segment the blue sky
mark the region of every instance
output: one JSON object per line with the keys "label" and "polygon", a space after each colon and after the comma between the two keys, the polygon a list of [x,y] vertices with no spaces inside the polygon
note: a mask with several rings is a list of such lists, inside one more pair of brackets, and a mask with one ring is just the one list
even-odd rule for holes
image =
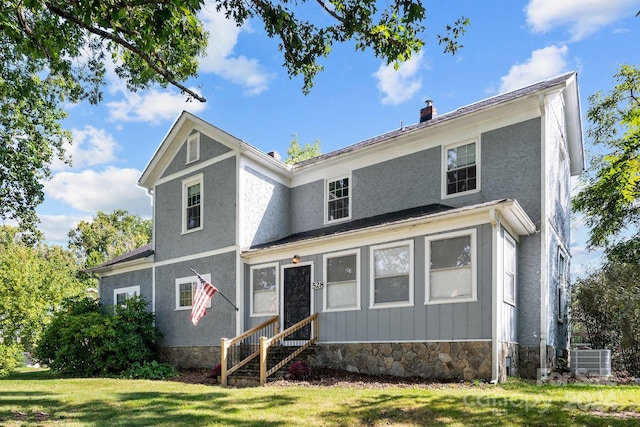
{"label": "blue sky", "polygon": [[[45,183],[45,203],[38,208],[42,229],[49,242],[66,245],[68,231],[81,220],[90,220],[98,210],[109,212],[121,208],[148,218],[151,214],[150,198],[135,183],[181,110],[186,110],[264,151],[277,150],[284,158],[293,134],[297,134],[302,144],[320,139],[322,152],[328,152],[417,121],[425,99],[432,99],[440,114],[500,93],[569,71],[577,71],[584,115],[588,107],[587,97],[599,90],[609,90],[612,86],[612,76],[621,64],[639,64],[637,45],[640,33],[639,0],[546,0],[481,2],[468,0],[449,2],[425,2],[427,13],[426,47],[396,71],[368,52],[356,52],[352,43],[335,45],[310,94],[306,96],[301,92],[302,78],[289,80],[275,39],[268,39],[258,20],[239,28],[207,5],[200,16],[211,34],[208,56],[201,58],[199,76],[187,82],[187,86],[195,88],[208,99],[207,103],[187,102],[178,90],[157,88],[131,94],[110,72],[104,100],[98,107],[85,104],[67,106],[70,115],[64,125],[73,132],[75,143],[67,150],[73,160],[73,168],[56,162],[52,179]],[[442,54],[435,35],[464,14],[472,22],[463,40],[464,48],[454,56]],[[572,244],[574,273],[580,273],[598,255],[585,252],[585,231],[578,217],[574,222]]]}

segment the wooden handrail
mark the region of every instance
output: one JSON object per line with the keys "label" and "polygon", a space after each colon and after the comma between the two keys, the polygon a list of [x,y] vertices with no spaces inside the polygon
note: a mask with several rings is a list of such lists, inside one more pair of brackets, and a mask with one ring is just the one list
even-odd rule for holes
{"label": "wooden handrail", "polygon": [[[306,318],[276,335],[270,338],[264,337],[260,337],[260,384],[264,386],[267,378],[287,363],[292,360],[301,353],[318,340],[319,327],[318,324],[318,312]],[[284,338],[312,323],[313,321],[313,335],[306,343],[297,349],[284,359],[267,371],[267,356],[268,350],[271,345],[280,341]]]}
{"label": "wooden handrail", "polygon": [[230,340],[226,338],[221,338],[221,382],[225,387],[227,384],[227,377],[231,374],[239,369],[261,353],[257,350],[229,369],[227,369],[228,353],[229,348],[254,334],[258,333],[263,329],[273,324],[274,333],[278,335],[278,321],[279,317],[277,315],[272,318],[246,331]]}

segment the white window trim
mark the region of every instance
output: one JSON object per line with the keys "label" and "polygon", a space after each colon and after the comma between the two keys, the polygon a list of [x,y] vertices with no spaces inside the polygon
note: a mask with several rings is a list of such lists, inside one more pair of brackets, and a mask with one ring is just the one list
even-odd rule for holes
{"label": "white window trim", "polygon": [[[463,230],[441,234],[433,235],[425,237],[425,296],[425,305],[430,305],[473,302],[477,301],[477,289],[478,285],[477,274],[477,233],[476,229]],[[471,287],[471,297],[464,297],[430,300],[430,275],[431,271],[430,264],[430,256],[431,254],[430,245],[432,241],[438,241],[458,237],[470,236],[470,244],[472,249],[471,254],[471,276],[472,280]]]}
{"label": "white window trim", "polygon": [[120,294],[128,294],[132,292],[134,292],[136,296],[140,296],[140,286],[128,286],[130,287],[118,288],[114,289],[113,294],[113,305],[117,305],[117,295]]}
{"label": "white window trim", "polygon": [[[203,229],[204,221],[204,197],[203,174],[201,173],[182,181],[182,234],[192,233]],[[188,188],[196,184],[200,184],[200,226],[192,229],[187,229],[187,208]]]}
{"label": "white window trim", "polygon": [[[328,312],[351,311],[361,310],[361,278],[360,249],[356,249],[354,250],[348,250],[326,254],[323,255],[323,272],[324,276],[323,299],[323,312]],[[351,255],[356,255],[356,306],[351,306],[332,308],[327,306],[328,297],[327,299],[328,280],[327,263],[328,259]]]}
{"label": "white window trim", "polygon": [[[197,276],[187,276],[189,277],[175,278],[175,311],[191,310],[193,305],[185,306],[179,306],[180,296],[180,285],[186,283],[196,283],[197,279]],[[208,282],[211,283],[211,274],[201,274],[201,277]],[[206,308],[211,308],[211,299],[207,304]]]}
{"label": "white window trim", "polygon": [[515,239],[504,229],[504,241],[503,245],[506,245],[508,242],[512,244],[514,249],[514,255],[515,259],[514,264],[514,269],[513,273],[514,277],[514,287],[513,292],[514,300],[507,298],[506,286],[506,282],[504,280],[504,276],[506,273],[506,265],[504,262],[504,247],[503,250],[503,263],[502,261],[503,269],[503,301],[509,305],[516,306],[518,282],[517,281],[518,274],[517,273],[517,252],[518,248]]}
{"label": "white window trim", "polygon": [[[250,317],[260,317],[277,315],[279,311],[279,282],[280,284],[278,262],[273,262],[275,263],[271,263],[256,265],[250,267],[249,282],[250,292],[249,290],[250,298]],[[254,313],[253,283],[253,270],[260,269],[270,268],[272,267],[275,271],[275,280],[276,302],[277,306],[275,311],[271,312],[266,312]]]}
{"label": "white window trim", "polygon": [[[353,191],[353,186],[352,173],[338,176],[329,179],[325,179],[324,184],[324,224],[332,224],[350,220],[352,216],[353,207],[352,200]],[[337,219],[331,220],[329,218],[329,183],[347,178],[349,182],[349,188],[348,186],[349,194],[348,198],[349,202],[349,214],[345,217]]]}
{"label": "white window trim", "polygon": [[[445,146],[442,146],[441,163],[441,199],[447,199],[480,192],[481,188],[481,170],[480,157],[481,149],[480,138],[478,137]],[[447,151],[450,149],[470,144],[475,142],[476,146],[476,187],[475,189],[457,193],[447,194]]]}
{"label": "white window trim", "polygon": [[[568,311],[568,304],[564,307],[562,303],[563,297],[567,300],[568,285],[569,281],[568,270],[568,255],[559,245],[557,256],[557,310],[556,314],[558,323],[564,323],[564,319],[567,315]],[[562,260],[563,268],[562,272],[560,269],[561,260]]]}
{"label": "white window trim", "polygon": [[[187,147],[186,164],[190,164],[195,162],[199,160],[200,156],[200,132],[195,132],[187,137],[186,143]],[[191,151],[191,143],[195,140],[196,151],[194,156]]]}
{"label": "white window trim", "polygon": [[[410,307],[414,305],[414,271],[415,267],[414,258],[414,240],[406,240],[402,241],[396,242],[373,246],[370,249],[369,257],[370,261],[370,294],[369,309],[376,309],[398,307]],[[403,246],[409,246],[409,260],[410,264],[409,273],[409,300],[405,301],[382,303],[375,303],[375,272],[374,253],[376,250],[392,248]]]}

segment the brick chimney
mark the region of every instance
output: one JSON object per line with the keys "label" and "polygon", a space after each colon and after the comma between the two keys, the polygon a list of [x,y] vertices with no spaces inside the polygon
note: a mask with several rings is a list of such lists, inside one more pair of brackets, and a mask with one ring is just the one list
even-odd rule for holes
{"label": "brick chimney", "polygon": [[425,100],[426,106],[420,110],[420,123],[431,120],[437,116],[437,111],[435,107],[432,100]]}

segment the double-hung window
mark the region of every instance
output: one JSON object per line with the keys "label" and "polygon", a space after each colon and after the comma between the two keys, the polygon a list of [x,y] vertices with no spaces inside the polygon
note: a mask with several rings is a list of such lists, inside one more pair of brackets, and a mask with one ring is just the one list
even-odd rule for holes
{"label": "double-hung window", "polygon": [[[189,277],[179,278],[175,280],[176,310],[190,310],[192,307],[193,300],[197,286],[197,276],[191,276]],[[200,276],[210,283],[211,281],[211,274],[204,274]],[[211,302],[209,301],[207,308],[211,308]]]}
{"label": "double-hung window", "polygon": [[445,147],[443,155],[445,172],[443,194],[444,197],[477,190],[479,189],[478,162],[478,143],[473,141]]}
{"label": "double-hung window", "polygon": [[183,233],[202,229],[203,224],[202,221],[203,181],[202,174],[200,174],[183,181],[183,210]]}
{"label": "double-hung window", "polygon": [[350,202],[350,186],[351,180],[349,176],[338,177],[326,181],[325,186],[326,203],[325,222],[329,222],[348,219],[351,217]]}
{"label": "double-hung window", "polygon": [[477,300],[476,257],[476,229],[426,237],[426,264],[428,268],[427,275],[426,304],[465,302]]}
{"label": "double-hung window", "polygon": [[329,254],[324,255],[324,275],[325,279],[324,296],[324,311],[334,311],[355,310],[360,309],[360,250],[355,250]]}
{"label": "double-hung window", "polygon": [[382,245],[372,247],[370,255],[371,263],[371,275],[370,306],[373,308],[395,306],[408,306],[413,305],[413,241],[400,242]]}
{"label": "double-hung window", "polygon": [[558,291],[557,302],[558,308],[557,312],[558,318],[558,322],[563,322],[567,314],[566,310],[567,308],[567,299],[566,294],[568,286],[567,271],[567,264],[566,257],[563,251],[560,248],[558,251],[558,267],[557,287]]}
{"label": "double-hung window", "polygon": [[114,289],[114,304],[122,306],[125,305],[127,300],[140,295],[140,286],[130,286],[132,287],[120,288]]}
{"label": "double-hung window", "polygon": [[252,266],[250,270],[251,284],[251,316],[257,316],[274,315],[278,313],[278,296],[277,292],[278,274],[278,265],[275,263],[256,266]]}

